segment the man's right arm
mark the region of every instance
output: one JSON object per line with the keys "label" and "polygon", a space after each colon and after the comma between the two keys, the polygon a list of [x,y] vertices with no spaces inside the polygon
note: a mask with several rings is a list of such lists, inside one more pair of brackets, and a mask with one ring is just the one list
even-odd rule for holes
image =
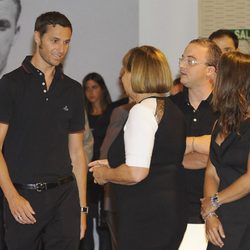
{"label": "man's right arm", "polygon": [[7,165],[2,152],[3,148],[4,141],[8,130],[8,125],[3,123],[0,123],[0,185],[7,200],[12,214],[17,221],[18,222],[22,224],[34,224],[36,221],[34,217],[35,212],[33,210],[29,202],[21,196],[19,195],[12,182],[8,171]]}

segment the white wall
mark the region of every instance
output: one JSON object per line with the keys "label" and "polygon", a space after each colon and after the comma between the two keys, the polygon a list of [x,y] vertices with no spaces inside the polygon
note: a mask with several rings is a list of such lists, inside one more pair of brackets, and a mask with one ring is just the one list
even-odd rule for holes
{"label": "white wall", "polygon": [[65,61],[64,69],[65,73],[80,82],[87,73],[95,71],[101,74],[104,78],[112,95],[112,99],[115,100],[120,96],[120,87],[118,83],[118,79],[121,66],[121,60],[123,56],[130,48],[138,45],[138,0],[104,0],[32,0],[22,0],[22,11],[20,19],[21,30],[14,45],[11,50],[6,71],[7,72],[19,66],[26,55],[31,54],[32,40],[34,25],[37,16],[44,12],[54,10],[64,13],[70,20],[73,26],[73,35],[68,56]]}
{"label": "white wall", "polygon": [[182,53],[184,48],[189,41],[197,36],[198,32],[198,0],[88,0],[22,0],[22,11],[20,19],[21,28],[20,33],[11,51],[6,70],[7,72],[19,66],[26,54],[31,54],[32,38],[35,20],[38,15],[45,11],[54,10],[60,11],[69,17],[73,25],[73,36],[68,56],[65,62],[65,73],[81,82],[84,76],[91,71],[96,71],[102,74],[112,95],[112,99],[115,100],[119,97],[120,91],[118,80],[122,57],[129,49],[138,45],[146,44],[150,44],[159,48],[167,55],[174,77],[178,70],[178,59]]}
{"label": "white wall", "polygon": [[181,55],[188,42],[198,36],[198,0],[139,0],[139,45],[148,44],[152,45],[163,51],[167,56],[172,72],[174,78],[178,72],[178,59]]}

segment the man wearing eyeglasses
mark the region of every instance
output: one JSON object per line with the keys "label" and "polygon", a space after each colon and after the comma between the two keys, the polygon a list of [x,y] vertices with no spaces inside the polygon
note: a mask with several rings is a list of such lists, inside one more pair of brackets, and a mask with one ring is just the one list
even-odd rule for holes
{"label": "man wearing eyeglasses", "polygon": [[208,39],[198,39],[192,40],[185,49],[182,56],[179,60],[179,64],[181,81],[184,86],[184,90],[176,95],[170,97],[174,103],[178,106],[185,116],[187,127],[186,149],[183,162],[184,167],[186,171],[188,193],[190,202],[189,207],[183,209],[189,209],[189,217],[188,226],[179,250],[205,250],[207,244],[204,223],[200,215],[200,198],[203,197],[203,186],[205,169],[208,158],[210,140],[210,136],[214,123],[217,118],[217,114],[213,112],[211,105],[212,91],[216,76],[216,66],[221,55],[221,50],[215,43]]}

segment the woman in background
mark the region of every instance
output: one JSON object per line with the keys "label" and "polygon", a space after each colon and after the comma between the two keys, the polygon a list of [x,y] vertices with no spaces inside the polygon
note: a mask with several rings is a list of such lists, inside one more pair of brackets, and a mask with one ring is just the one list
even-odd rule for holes
{"label": "woman in background", "polygon": [[87,115],[88,115],[89,125],[92,130],[94,138],[94,151],[92,160],[96,160],[99,159],[100,153],[100,149],[109,123],[110,117],[112,110],[110,107],[111,102],[111,98],[103,77],[99,74],[94,72],[95,73],[90,73],[84,77],[83,82],[83,86],[85,98]]}
{"label": "woman in background", "polygon": [[217,79],[214,90],[213,100],[213,104],[216,110],[220,112],[220,116],[214,128],[211,139],[210,154],[210,159],[206,170],[204,190],[204,198],[202,200],[202,215],[206,223],[206,230],[208,238],[210,242],[207,249],[212,250],[223,248],[225,250],[250,250],[250,215],[249,211],[250,207],[250,111],[250,56],[237,52],[230,52],[222,55],[218,67]]}
{"label": "woman in background", "polygon": [[[86,109],[88,119],[90,128],[94,137],[93,154],[92,160],[98,160],[100,156],[100,148],[104,139],[106,132],[109,123],[112,110],[110,106],[111,102],[111,98],[103,77],[99,74],[94,72],[85,76],[83,80],[83,89],[85,97]],[[89,208],[88,221],[87,230],[86,235],[81,244],[81,250],[85,250],[94,249],[93,228],[93,218],[96,222],[96,229],[99,236],[100,248],[98,249],[104,250],[110,250],[110,238],[107,228],[102,228],[100,214],[98,212],[103,205],[103,188],[95,184],[94,183],[92,175],[88,174],[87,193],[87,200]]]}
{"label": "woman in background", "polygon": [[114,183],[115,198],[118,218],[118,250],[160,250],[164,249],[177,250],[186,228],[187,218],[185,207],[187,206],[185,190],[184,171],[182,163],[185,147],[185,123],[184,118],[178,108],[165,96],[172,86],[172,81],[170,69],[164,54],[156,48],[149,46],[142,46],[130,50],[123,59],[123,72],[122,81],[127,95],[133,99],[136,103],[131,109],[125,125],[111,146],[108,155],[108,160],[95,161],[89,164],[96,182],[102,185],[109,182]]}

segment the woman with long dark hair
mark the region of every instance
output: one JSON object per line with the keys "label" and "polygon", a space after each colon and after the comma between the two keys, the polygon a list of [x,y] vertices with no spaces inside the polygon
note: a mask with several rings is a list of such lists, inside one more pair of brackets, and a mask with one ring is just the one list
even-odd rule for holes
{"label": "woman with long dark hair", "polygon": [[[92,160],[98,160],[100,156],[100,148],[104,139],[106,132],[109,123],[112,110],[110,106],[111,102],[111,98],[103,77],[99,74],[94,72],[86,75],[83,80],[83,87],[85,99],[86,109],[87,114],[89,122],[89,126],[92,132],[94,139],[93,151],[93,155]],[[93,228],[93,219],[95,219],[97,225],[96,229],[98,233],[100,242],[100,250],[109,249],[108,244],[109,246],[109,236],[107,228],[102,228],[101,221],[102,222],[101,218],[100,210],[103,206],[103,188],[95,184],[92,175],[88,174],[87,193],[87,200],[89,208],[88,223],[87,230],[85,238],[82,243],[80,249],[85,250],[94,249]]]}
{"label": "woman with long dark hair", "polygon": [[99,159],[100,153],[100,148],[103,140],[105,136],[106,130],[109,123],[110,116],[112,111],[109,106],[111,103],[111,98],[103,77],[99,74],[94,72],[85,76],[83,80],[83,86],[85,98],[87,115],[88,115],[89,123],[90,127],[92,130],[94,138],[94,152],[92,160]]}
{"label": "woman with long dark hair", "polygon": [[239,52],[230,52],[222,55],[218,67],[218,73],[213,96],[213,104],[215,109],[220,112],[220,116],[214,127],[211,139],[210,154],[210,159],[206,171],[204,189],[204,198],[202,200],[202,215],[206,223],[206,230],[208,238],[210,242],[207,249],[213,250],[222,248],[226,250],[249,250],[250,248],[250,179],[250,56]]}

